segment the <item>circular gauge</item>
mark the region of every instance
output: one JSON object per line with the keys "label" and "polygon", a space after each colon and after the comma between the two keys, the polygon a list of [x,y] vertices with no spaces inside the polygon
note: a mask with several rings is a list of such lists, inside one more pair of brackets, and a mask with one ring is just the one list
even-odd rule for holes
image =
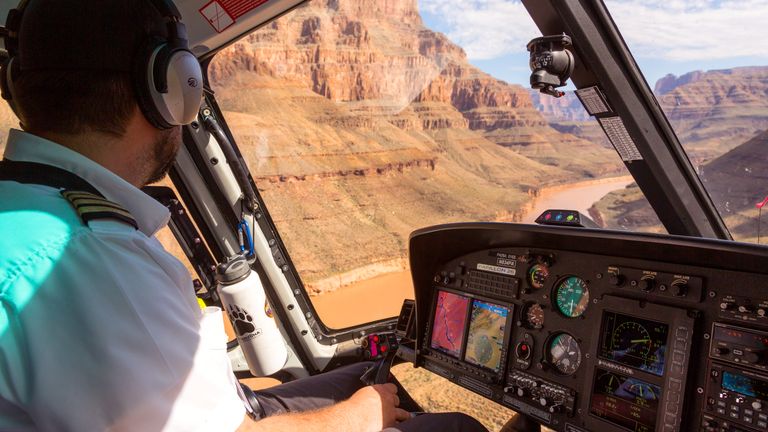
{"label": "circular gauge", "polygon": [[580,348],[576,340],[570,335],[566,333],[561,333],[551,338],[548,347],[548,360],[556,370],[565,375],[570,375],[576,372],[580,365],[582,357]]}
{"label": "circular gauge", "polygon": [[544,287],[546,280],[549,275],[549,269],[546,265],[542,264],[536,264],[529,269],[528,276],[528,281],[532,288],[536,289],[540,289]]}
{"label": "circular gauge", "polygon": [[622,323],[614,329],[611,339],[611,347],[615,352],[619,352],[623,355],[635,356],[645,359],[650,353],[653,342],[648,331],[642,324],[632,321],[627,321]]}
{"label": "circular gauge", "polygon": [[530,303],[524,308],[523,313],[523,321],[526,326],[533,329],[539,329],[543,327],[545,318],[544,315],[544,311],[541,305],[537,303]]}
{"label": "circular gauge", "polygon": [[589,291],[586,283],[583,279],[573,276],[565,278],[558,283],[555,292],[555,300],[558,310],[567,317],[573,318],[581,316],[587,308],[589,301]]}
{"label": "circular gauge", "polygon": [[614,395],[617,389],[621,386],[622,382],[620,378],[612,373],[606,372],[598,377],[595,387],[599,392],[601,394]]}

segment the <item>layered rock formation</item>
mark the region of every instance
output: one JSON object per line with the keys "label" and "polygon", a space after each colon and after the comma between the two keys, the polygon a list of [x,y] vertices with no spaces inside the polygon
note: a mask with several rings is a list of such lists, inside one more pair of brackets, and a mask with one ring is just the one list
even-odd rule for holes
{"label": "layered rock formation", "polygon": [[337,274],[378,262],[385,263],[404,257],[409,231],[426,225],[461,220],[508,220],[520,217],[520,208],[539,187],[619,172],[621,167],[614,151],[550,127],[534,106],[527,89],[500,81],[470,65],[462,49],[423,25],[414,0],[316,0],[243,39],[217,56],[210,65],[209,76],[232,129],[304,280],[312,284]]}
{"label": "layered rock formation", "polygon": [[558,98],[543,94],[536,90],[529,90],[533,104],[545,118],[551,123],[580,122],[587,122],[590,118],[580,101],[574,92],[570,91],[566,92],[565,96]]}
{"label": "layered rock formation", "polygon": [[682,143],[693,160],[695,164],[702,164],[747,141],[758,132],[768,128],[768,67],[746,67],[740,68],[702,72],[698,71],[689,73],[677,78],[669,75],[658,82],[655,89],[660,92],[659,101]]}

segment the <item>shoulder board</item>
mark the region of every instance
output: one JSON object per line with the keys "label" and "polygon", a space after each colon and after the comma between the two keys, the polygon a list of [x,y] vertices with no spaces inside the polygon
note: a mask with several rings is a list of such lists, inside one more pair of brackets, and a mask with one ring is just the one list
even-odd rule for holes
{"label": "shoulder board", "polygon": [[138,230],[138,224],[129,212],[118,204],[110,201],[103,197],[86,191],[70,190],[62,190],[61,195],[71,203],[84,223],[88,224],[88,221],[106,219],[115,219],[128,224]]}

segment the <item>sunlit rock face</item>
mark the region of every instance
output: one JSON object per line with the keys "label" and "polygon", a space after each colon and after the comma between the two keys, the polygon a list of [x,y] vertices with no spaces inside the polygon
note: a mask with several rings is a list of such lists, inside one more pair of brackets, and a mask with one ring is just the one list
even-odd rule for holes
{"label": "sunlit rock face", "polygon": [[525,206],[541,187],[616,173],[622,165],[612,149],[553,129],[535,108],[527,89],[495,78],[469,64],[465,52],[444,35],[425,28],[414,0],[327,0],[312,2],[254,33],[218,54],[208,69],[212,84],[238,144],[303,277],[310,288],[321,291],[333,286],[327,280],[350,280],[347,276],[378,262],[384,270],[405,257],[410,231],[428,225],[463,220],[518,220]]}

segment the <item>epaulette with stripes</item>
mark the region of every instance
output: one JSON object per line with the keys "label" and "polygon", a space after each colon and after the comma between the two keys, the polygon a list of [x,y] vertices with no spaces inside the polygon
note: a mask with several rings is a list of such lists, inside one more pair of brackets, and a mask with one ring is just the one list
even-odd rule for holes
{"label": "epaulette with stripes", "polygon": [[84,223],[94,220],[107,219],[115,219],[128,224],[138,230],[138,224],[132,216],[126,209],[115,203],[110,201],[103,197],[86,191],[72,190],[63,190],[61,193],[73,206]]}

